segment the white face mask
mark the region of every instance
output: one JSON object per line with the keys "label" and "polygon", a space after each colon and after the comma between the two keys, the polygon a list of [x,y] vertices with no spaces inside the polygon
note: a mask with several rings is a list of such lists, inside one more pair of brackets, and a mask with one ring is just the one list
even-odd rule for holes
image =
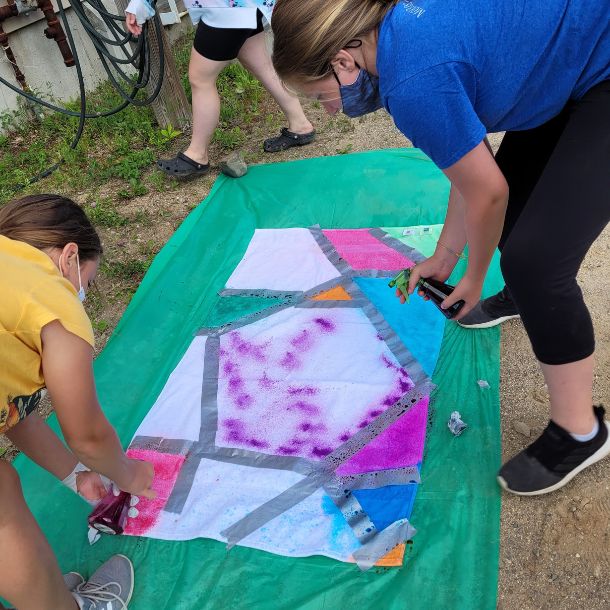
{"label": "white face mask", "polygon": [[81,303],[83,303],[84,302],[86,298],[86,294],[84,289],[82,285],[81,276],[80,265],[78,252],[76,256],[77,260],[77,267],[78,271],[79,283],[78,297]]}
{"label": "white face mask", "polygon": [[[77,292],[78,297],[80,302],[84,302],[86,298],[86,294],[82,284],[80,266],[79,257],[77,252],[76,257],[77,261],[77,265],[79,284],[79,288]],[[59,269],[62,277],[65,277],[61,268],[61,264],[59,264]]]}

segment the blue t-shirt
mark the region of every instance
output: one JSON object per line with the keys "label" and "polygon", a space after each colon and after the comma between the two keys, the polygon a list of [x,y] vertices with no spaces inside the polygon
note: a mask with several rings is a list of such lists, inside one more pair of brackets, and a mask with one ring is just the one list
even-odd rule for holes
{"label": "blue t-shirt", "polygon": [[377,53],[377,65],[382,101],[400,130],[442,169],[449,167],[480,143],[488,132],[529,129],[540,125],[559,113],[568,100],[579,98],[594,85],[610,77],[610,0],[401,0],[387,14],[380,26]]}

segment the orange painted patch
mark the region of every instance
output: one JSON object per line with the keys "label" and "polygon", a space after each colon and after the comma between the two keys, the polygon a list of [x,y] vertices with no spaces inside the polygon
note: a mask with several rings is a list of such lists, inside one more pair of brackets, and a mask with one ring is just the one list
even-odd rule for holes
{"label": "orange painted patch", "polygon": [[316,301],[331,300],[343,301],[348,300],[352,300],[351,296],[347,292],[342,286],[337,286],[312,297],[312,300]]}
{"label": "orange painted patch", "polygon": [[404,558],[405,548],[406,545],[404,543],[396,546],[387,554],[375,563],[375,566],[380,567],[395,567],[402,566]]}

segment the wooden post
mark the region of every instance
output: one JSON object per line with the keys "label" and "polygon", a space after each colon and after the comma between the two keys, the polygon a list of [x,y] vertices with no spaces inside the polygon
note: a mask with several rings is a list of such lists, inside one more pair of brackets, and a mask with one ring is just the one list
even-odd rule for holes
{"label": "wooden post", "polygon": [[[147,91],[150,95],[159,78],[159,62],[161,51],[164,55],[164,70],[162,87],[155,101],[151,104],[156,120],[160,127],[165,128],[171,125],[174,129],[184,130],[190,127],[192,118],[191,108],[186,97],[171,49],[168,38],[163,26],[161,26],[161,40],[157,39],[155,26],[150,20],[147,30],[147,42],[150,55],[149,59],[151,67],[151,85],[147,86]],[[115,0],[119,14],[123,15],[129,0]]]}
{"label": "wooden post", "polygon": [[161,26],[161,40],[157,39],[155,28],[151,22],[148,28],[147,39],[150,55],[152,87],[159,80],[159,62],[161,51],[164,55],[164,67],[163,84],[158,96],[152,104],[152,108],[158,124],[163,128],[170,125],[176,129],[185,130],[190,126],[192,118],[191,108],[186,97],[171,49],[168,38],[163,26]]}

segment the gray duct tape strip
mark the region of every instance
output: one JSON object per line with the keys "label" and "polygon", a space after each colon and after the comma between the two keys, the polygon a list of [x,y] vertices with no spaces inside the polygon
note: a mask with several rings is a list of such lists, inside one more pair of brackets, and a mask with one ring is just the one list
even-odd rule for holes
{"label": "gray duct tape strip", "polygon": [[426,257],[414,248],[404,243],[400,240],[391,236],[381,229],[379,228],[373,228],[369,230],[370,234],[384,244],[396,251],[404,255],[415,263],[419,263],[425,261]]}
{"label": "gray duct tape strip", "polygon": [[396,521],[380,532],[372,539],[355,552],[353,556],[359,568],[364,572],[374,566],[377,561],[386,555],[399,544],[407,541],[413,538],[417,531],[406,518]]}
{"label": "gray duct tape strip", "polygon": [[213,451],[215,444],[215,438],[218,425],[217,403],[218,389],[220,337],[208,337],[205,345],[203,375],[201,397],[201,414],[199,438],[200,446],[209,451]]}
{"label": "gray duct tape strip", "polygon": [[331,474],[321,471],[306,477],[274,498],[256,508],[245,517],[219,533],[227,539],[227,545],[229,549],[253,532],[299,503],[304,499],[308,497],[321,487]]}
{"label": "gray duct tape strip", "polygon": [[349,274],[351,272],[351,268],[345,260],[341,258],[334,246],[326,237],[319,226],[314,226],[309,229],[312,235],[320,248],[329,261],[332,263],[342,276]]}
{"label": "gray duct tape strip", "polygon": [[375,489],[391,485],[403,485],[421,483],[419,469],[415,466],[383,470],[351,475],[337,476],[336,482],[340,489],[344,490]]}
{"label": "gray duct tape strip", "polygon": [[[201,415],[198,448],[214,449],[217,426],[217,402],[219,367],[219,358],[220,336],[208,336],[205,345],[203,368],[201,398]],[[190,451],[181,469],[171,494],[164,508],[167,512],[178,513],[182,512],[184,505],[192,487],[200,459],[195,450]]]}
{"label": "gray duct tape strip", "polygon": [[260,288],[260,289],[255,288],[245,289],[226,288],[217,293],[222,297],[234,296],[245,297],[251,297],[275,299],[279,299],[291,301],[297,300],[303,292],[301,291],[284,291]]}
{"label": "gray duct tape strip", "polygon": [[167,439],[159,437],[137,436],[136,435],[130,444],[129,448],[135,448],[145,450],[151,450],[163,453],[175,455],[186,455],[193,444],[193,441],[178,439]]}
{"label": "gray duct tape strip", "polygon": [[353,277],[374,278],[393,278],[399,273],[395,270],[358,270],[357,272],[353,272],[352,275]]}
{"label": "gray duct tape strip", "polygon": [[[310,299],[326,291],[339,286],[344,286],[348,279],[344,276],[340,276],[326,281],[321,284],[317,285],[303,293],[301,301],[305,300]],[[342,303],[346,301],[340,301]]]}
{"label": "gray duct tape strip", "polygon": [[236,448],[220,447],[216,447],[211,451],[202,447],[195,447],[193,454],[199,458],[231,463],[259,468],[265,468],[277,470],[286,470],[296,472],[306,476],[317,470],[317,464],[305,458],[288,456],[279,456],[267,454]]}
{"label": "gray duct tape strip", "polygon": [[354,495],[350,491],[340,488],[337,477],[332,477],[328,483],[324,487],[325,491],[333,501],[337,507],[342,513],[344,518],[353,531],[359,542],[363,545],[370,541],[378,533],[377,529]]}
{"label": "gray duct tape strip", "polygon": [[411,390],[366,427],[360,430],[352,437],[326,457],[320,464],[319,470],[257,508],[257,509],[221,532],[227,539],[229,548],[276,517],[285,512],[302,501],[332,479],[336,468],[366,445],[370,440],[378,435],[405,413],[425,395],[429,393],[431,382],[426,381]]}
{"label": "gray duct tape strip", "polygon": [[163,509],[163,510],[170,513],[180,514],[183,510],[187,499],[192,488],[199,465],[200,459],[191,453],[187,457],[181,468],[171,493]]}

